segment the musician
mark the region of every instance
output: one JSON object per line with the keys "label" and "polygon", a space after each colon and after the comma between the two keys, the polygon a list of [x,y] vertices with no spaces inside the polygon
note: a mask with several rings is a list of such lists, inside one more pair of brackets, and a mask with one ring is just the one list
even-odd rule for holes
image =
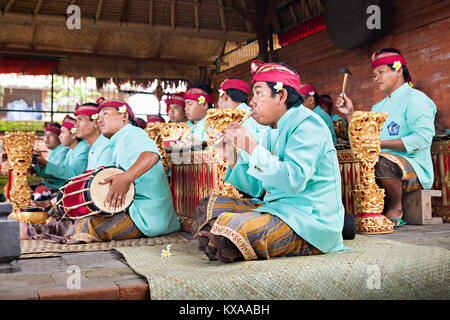
{"label": "musician", "polygon": [[337,142],[336,133],[335,135],[334,126],[332,120],[328,113],[323,110],[319,104],[319,96],[315,87],[309,84],[302,84],[299,91],[303,99],[303,105],[309,109],[316,113],[323,119],[327,126],[332,136],[333,143],[336,144]]}
{"label": "musician", "polygon": [[[76,130],[76,137],[84,140],[88,144],[90,145],[86,170],[94,170],[102,166],[111,166],[113,165],[111,149],[109,143],[109,139],[105,138],[100,132],[97,121],[98,117],[98,103],[86,103],[81,105],[76,104],[76,109],[74,114],[76,118],[76,122],[75,126]],[[97,101],[104,101],[103,97]]]}
{"label": "musician", "polygon": [[125,101],[117,99],[104,101],[98,107],[99,114],[98,123],[100,131],[109,140],[112,154],[112,159],[116,165],[124,169],[125,173],[113,176],[104,180],[104,183],[112,183],[105,201],[107,207],[115,208],[123,203],[127,192],[134,180],[136,191],[135,198],[127,213],[121,214],[116,214],[112,217],[91,217],[83,218],[84,222],[76,224],[71,238],[75,240],[92,241],[105,241],[139,237],[144,235],[152,237],[177,231],[181,228],[174,209],[167,178],[160,160],[160,154],[154,141],[148,137],[146,132],[132,125],[133,111]]}
{"label": "musician", "polygon": [[[258,61],[252,63],[253,84],[253,97],[250,104],[254,113],[253,117],[259,124],[270,126],[276,133],[268,143],[259,143],[244,126],[234,121],[225,131],[225,143],[216,149],[226,160],[229,166],[225,180],[240,190],[256,198],[266,191],[263,202],[259,202],[255,199],[234,200],[226,197],[211,197],[200,201],[194,218],[193,233],[200,241],[200,249],[204,251],[210,259],[225,262],[240,260],[268,259],[275,256],[306,255],[333,252],[345,249],[342,237],[344,210],[341,199],[341,181],[337,156],[331,137],[324,122],[318,115],[302,105],[302,99],[300,93],[300,78],[295,70],[282,63],[265,63]],[[250,156],[248,162],[244,162],[239,159],[235,162],[236,152],[234,147],[247,152]]]}
{"label": "musician", "polygon": [[187,120],[185,112],[185,103],[184,92],[180,92],[172,95],[168,95],[167,100],[166,98],[165,102],[167,106],[167,112],[169,116],[170,122],[186,122]]}
{"label": "musician", "polygon": [[[403,214],[401,201],[403,193],[421,189],[428,189],[432,187],[434,175],[430,151],[432,140],[435,133],[434,122],[436,107],[433,101],[424,93],[411,87],[409,82],[411,78],[404,58],[399,50],[391,48],[385,48],[373,54],[371,58],[371,64],[373,71],[373,79],[377,88],[386,95],[384,99],[372,106],[372,112],[388,112],[388,117],[383,126],[380,137],[381,141],[381,152],[378,163],[375,167],[375,174],[378,185],[385,189],[385,216],[393,222],[395,227],[408,223],[402,219]],[[353,101],[345,94],[339,96],[336,103],[337,109],[346,116],[349,124],[354,110]]]}
{"label": "musician", "polygon": [[208,109],[212,107],[214,100],[213,91],[210,87],[205,84],[199,83],[201,84],[196,84],[190,85],[184,95],[185,101],[185,112],[188,124],[190,128],[190,132],[193,136],[201,141],[206,141],[205,121]]}
{"label": "musician", "polygon": [[[57,165],[61,163],[65,160],[67,154],[70,149],[69,147],[62,145],[59,139],[59,135],[61,132],[61,125],[55,121],[50,123],[45,123],[44,128],[44,141],[46,145],[49,150],[47,161],[53,163]],[[33,158],[34,170],[38,176],[44,177],[43,185],[50,189],[57,189],[64,184],[65,180],[52,176],[45,174],[45,166],[44,168],[39,165],[39,163],[45,163],[44,159],[45,160],[40,151],[35,150],[35,157]]]}
{"label": "musician", "polygon": [[84,172],[86,170],[88,159],[88,155],[90,147],[85,141],[76,137],[76,131],[75,126],[76,120],[68,115],[66,115],[61,126],[61,131],[59,135],[59,139],[62,145],[70,148],[63,162],[56,163],[46,160],[42,157],[37,157],[37,162],[41,168],[43,168],[45,174],[61,179],[65,181]]}

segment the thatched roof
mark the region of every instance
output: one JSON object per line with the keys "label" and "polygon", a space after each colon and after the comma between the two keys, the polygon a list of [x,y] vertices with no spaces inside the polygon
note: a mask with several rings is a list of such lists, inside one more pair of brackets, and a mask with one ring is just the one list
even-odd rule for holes
{"label": "thatched roof", "polygon": [[[227,43],[234,42],[241,44],[256,39],[255,28],[233,9],[232,2],[228,0],[0,0],[0,54],[51,56],[61,58],[57,73],[78,77],[83,76],[126,78],[146,78],[184,79],[190,81],[204,81],[215,71],[215,59],[223,54]],[[301,22],[309,12],[302,9],[320,7],[320,0],[299,0],[295,1],[279,0],[278,9],[272,21],[273,30],[280,32]],[[67,13],[67,8],[72,5],[79,6],[81,14],[81,30],[71,29],[66,27]],[[253,7],[256,11],[254,1],[237,0],[246,7]]]}

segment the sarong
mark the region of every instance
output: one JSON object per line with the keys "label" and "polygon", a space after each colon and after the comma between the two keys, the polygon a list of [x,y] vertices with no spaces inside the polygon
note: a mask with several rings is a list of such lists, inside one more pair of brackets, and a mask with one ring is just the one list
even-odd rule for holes
{"label": "sarong", "polygon": [[423,189],[413,168],[406,158],[396,154],[382,152],[379,157],[379,160],[375,166],[375,178],[397,178],[402,180],[403,188],[403,192],[408,193],[418,190]]}
{"label": "sarong", "polygon": [[47,224],[43,225],[35,224],[27,224],[27,234],[30,239],[49,240],[60,243],[71,244],[85,242],[96,242],[116,240],[134,239],[142,237],[143,235],[133,222],[127,213],[118,213],[111,217],[91,216],[74,221],[54,218]]}
{"label": "sarong", "polygon": [[205,252],[212,261],[216,259],[223,262],[231,262],[241,260],[269,259],[278,256],[291,256],[321,254],[322,252],[297,235],[286,223],[277,216],[265,212],[251,211],[262,205],[249,199],[237,200],[220,196],[212,196],[199,201],[193,223],[192,232],[194,236],[199,238],[199,249]]}

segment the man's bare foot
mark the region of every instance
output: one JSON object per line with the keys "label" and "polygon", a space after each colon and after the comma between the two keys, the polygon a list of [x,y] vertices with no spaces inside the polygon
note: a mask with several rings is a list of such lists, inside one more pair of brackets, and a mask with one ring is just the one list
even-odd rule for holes
{"label": "man's bare foot", "polygon": [[[388,208],[385,214],[386,218],[391,219],[400,219],[403,217],[403,213],[401,208]],[[400,224],[400,221],[391,220],[394,225],[396,225]]]}

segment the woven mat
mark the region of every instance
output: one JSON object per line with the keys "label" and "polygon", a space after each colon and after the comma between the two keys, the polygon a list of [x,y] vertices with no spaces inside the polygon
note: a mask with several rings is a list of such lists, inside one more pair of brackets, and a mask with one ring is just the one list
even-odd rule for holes
{"label": "woven mat", "polygon": [[450,295],[448,278],[450,251],[439,247],[416,245],[366,236],[357,235],[355,240],[344,241],[351,250],[315,256],[293,257],[282,257],[269,260],[248,261],[225,264],[215,261],[209,261],[194,242],[172,245],[170,249],[171,257],[161,257],[161,251],[165,246],[118,248],[134,271],[146,277],[149,283],[151,299],[256,299],[260,300],[269,299],[378,299],[448,299]]}
{"label": "woven mat", "polygon": [[106,242],[97,242],[81,244],[73,244],[69,245],[56,243],[44,240],[21,240],[21,258],[39,257],[54,256],[58,253],[69,252],[77,252],[96,251],[109,250],[127,246],[127,247],[148,246],[162,245],[172,243],[185,243],[189,240],[179,233],[175,232],[170,234],[156,237],[122,240]]}

